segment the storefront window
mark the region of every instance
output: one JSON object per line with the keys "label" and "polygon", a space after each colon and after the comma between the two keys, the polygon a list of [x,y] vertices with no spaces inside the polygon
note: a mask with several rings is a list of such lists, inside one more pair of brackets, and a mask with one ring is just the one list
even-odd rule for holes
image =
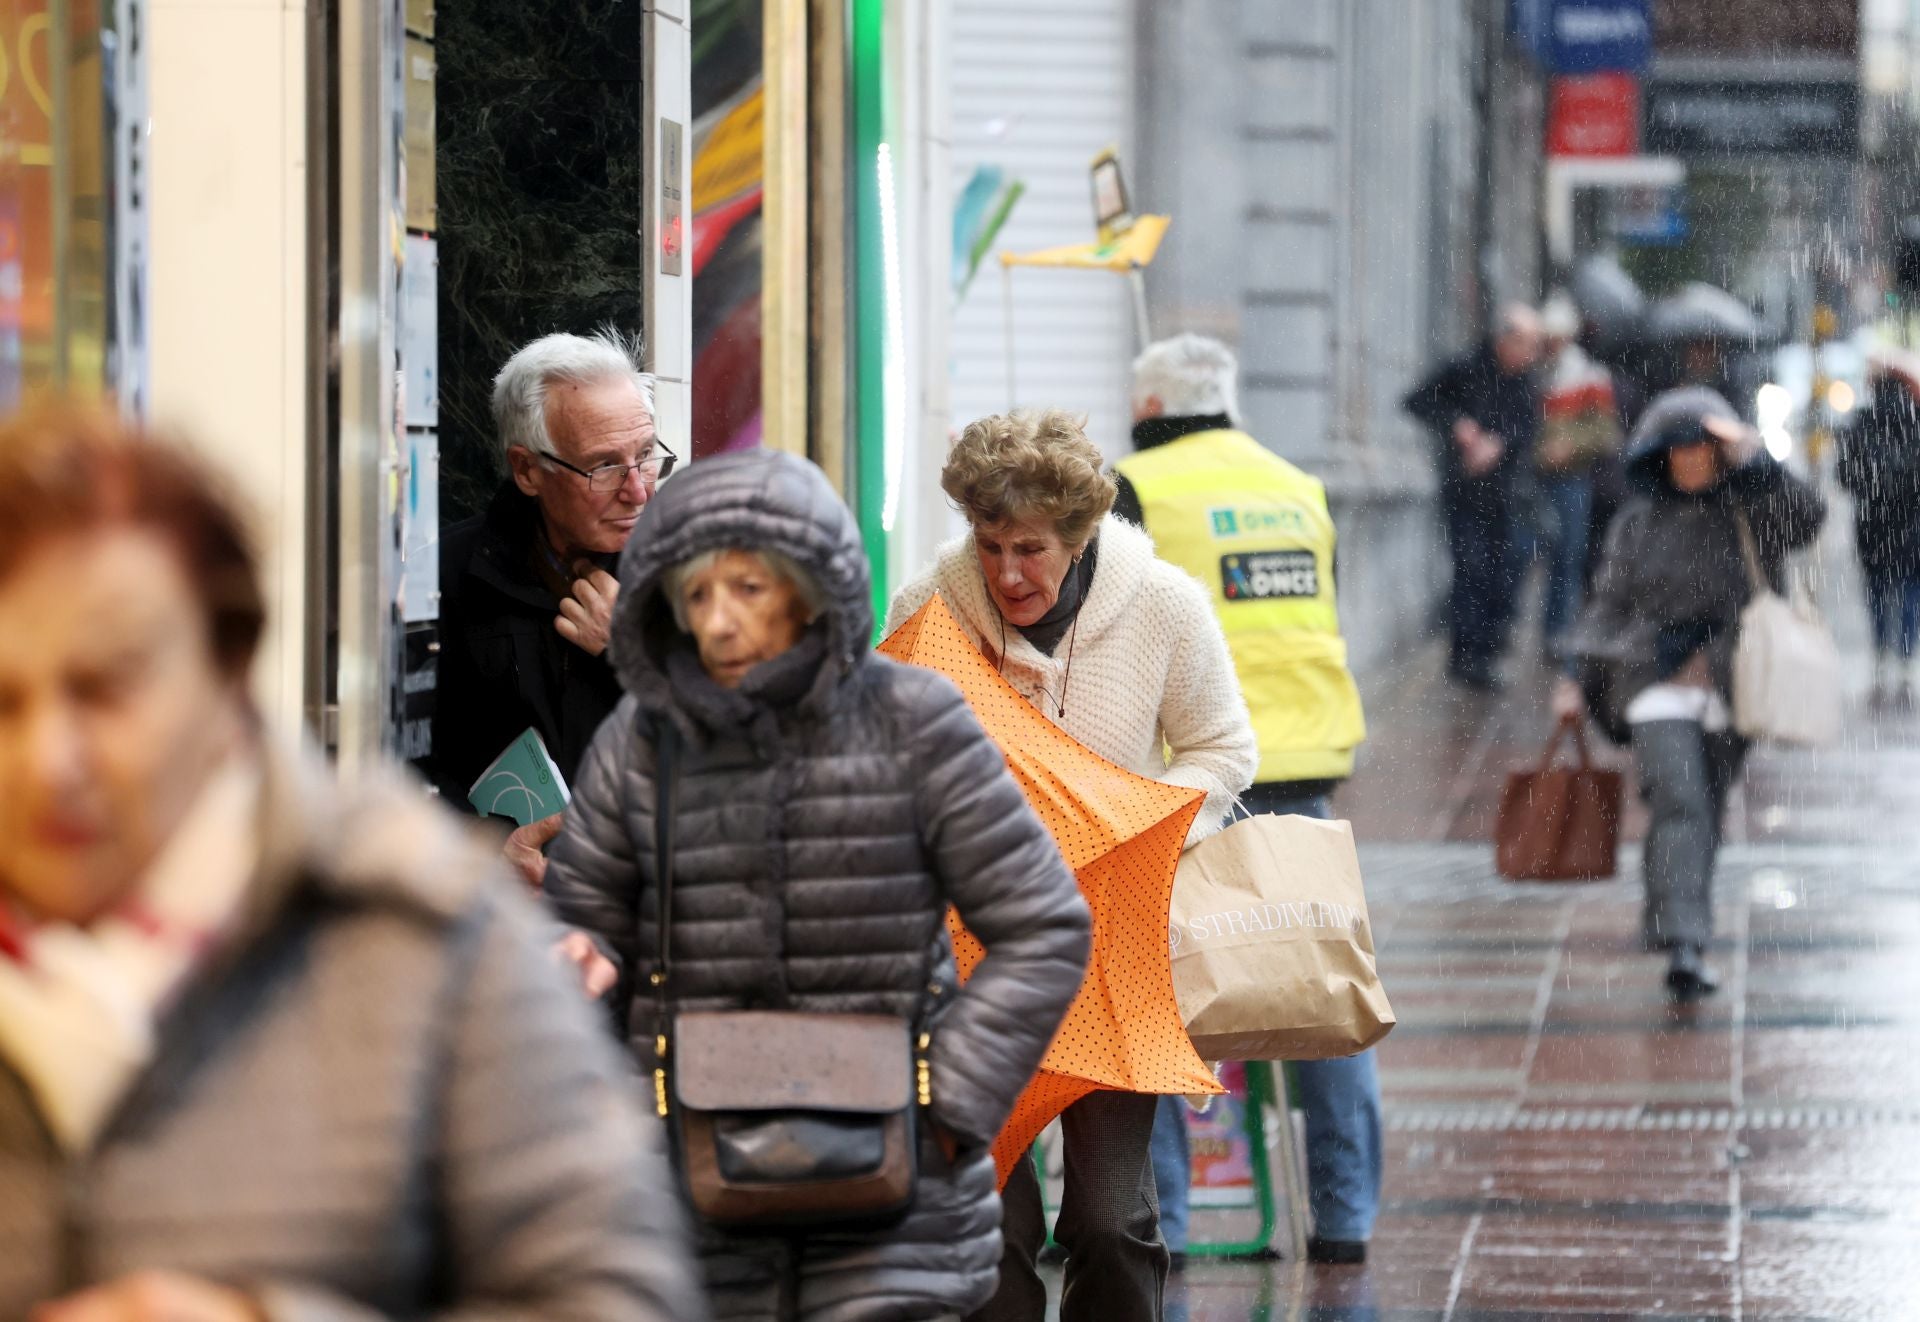
{"label": "storefront window", "polygon": [[29,393],[48,387],[98,388],[105,381],[110,294],[109,231],[111,170],[103,121],[108,97],[99,0],[0,0],[0,410],[12,409]]}
{"label": "storefront window", "polygon": [[763,152],[765,100],[763,0],[700,0],[694,6],[692,66],[693,155],[693,447],[696,458],[755,445],[762,438],[762,319],[765,177]]}

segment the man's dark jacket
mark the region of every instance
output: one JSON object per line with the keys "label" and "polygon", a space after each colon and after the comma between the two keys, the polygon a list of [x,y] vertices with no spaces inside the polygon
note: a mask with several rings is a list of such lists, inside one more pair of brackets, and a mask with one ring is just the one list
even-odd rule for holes
{"label": "man's dark jacket", "polygon": [[[1501,372],[1490,343],[1445,364],[1407,395],[1402,407],[1434,433],[1438,442],[1439,474],[1444,498],[1469,499],[1476,493],[1506,492],[1531,458],[1539,427],[1541,411],[1540,397],[1530,374],[1508,375]],[[1455,423],[1465,416],[1506,441],[1498,467],[1478,478],[1468,477],[1452,434]]]}
{"label": "man's dark jacket", "polygon": [[441,641],[429,774],[447,801],[465,811],[469,787],[508,744],[529,726],[539,732],[569,786],[597,728],[618,702],[622,691],[605,656],[594,657],[562,637],[554,627],[561,601],[535,567],[544,534],[536,502],[508,481],[482,515],[454,526],[444,535],[441,560]]}
{"label": "man's dark jacket", "polygon": [[1920,410],[1902,386],[1891,384],[1881,387],[1881,398],[1859,413],[1840,438],[1837,467],[1838,482],[1854,497],[1856,526],[1855,549],[1866,577],[1873,582],[1909,582],[1920,578]]}

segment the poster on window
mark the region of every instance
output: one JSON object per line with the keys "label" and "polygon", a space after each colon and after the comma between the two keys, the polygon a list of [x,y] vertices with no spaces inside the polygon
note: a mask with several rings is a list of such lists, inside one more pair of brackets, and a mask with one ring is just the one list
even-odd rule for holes
{"label": "poster on window", "polygon": [[1259,1205],[1247,1119],[1249,1103],[1245,1064],[1227,1061],[1218,1067],[1218,1076],[1228,1093],[1215,1099],[1205,1113],[1187,1112],[1192,1178],[1190,1205],[1211,1208],[1247,1208]]}

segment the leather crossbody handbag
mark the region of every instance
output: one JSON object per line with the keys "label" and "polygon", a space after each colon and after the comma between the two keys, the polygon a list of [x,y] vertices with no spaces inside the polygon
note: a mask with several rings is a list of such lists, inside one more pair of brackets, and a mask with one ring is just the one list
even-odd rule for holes
{"label": "leather crossbody handbag", "polygon": [[673,1012],[672,895],[678,732],[668,722],[658,738],[656,841],[658,959],[650,978],[657,996],[655,1092],[657,1112],[672,1130],[690,1207],[705,1220],[721,1227],[764,1228],[804,1225],[810,1229],[882,1224],[904,1215],[912,1203],[917,1178],[920,1110],[930,1104],[929,1035],[903,1016],[771,1010]]}

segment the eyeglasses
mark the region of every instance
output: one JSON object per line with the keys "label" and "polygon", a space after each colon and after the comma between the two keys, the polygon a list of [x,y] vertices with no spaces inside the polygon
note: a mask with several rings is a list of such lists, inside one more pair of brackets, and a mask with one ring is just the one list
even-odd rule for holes
{"label": "eyeglasses", "polygon": [[654,450],[647,458],[632,464],[607,464],[586,471],[551,454],[541,454],[542,459],[587,479],[591,490],[603,493],[618,491],[625,486],[629,471],[639,470],[644,481],[655,484],[670,473],[677,461],[677,456],[662,443],[656,441]]}

